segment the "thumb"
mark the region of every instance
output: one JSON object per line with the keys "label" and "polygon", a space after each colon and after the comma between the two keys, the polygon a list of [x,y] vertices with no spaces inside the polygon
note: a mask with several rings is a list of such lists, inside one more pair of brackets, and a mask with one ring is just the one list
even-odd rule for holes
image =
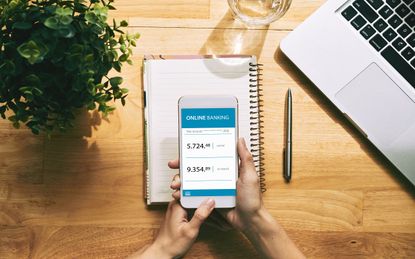
{"label": "thumb", "polygon": [[209,198],[201,203],[201,205],[197,209],[189,223],[189,227],[193,229],[198,231],[203,222],[206,220],[213,210],[215,205],[215,201],[213,199]]}
{"label": "thumb", "polygon": [[247,147],[244,139],[240,138],[237,145],[238,153],[240,160],[240,169],[239,171],[240,177],[244,178],[248,176],[248,175],[255,174],[255,178],[257,176],[254,162],[252,154],[250,152]]}

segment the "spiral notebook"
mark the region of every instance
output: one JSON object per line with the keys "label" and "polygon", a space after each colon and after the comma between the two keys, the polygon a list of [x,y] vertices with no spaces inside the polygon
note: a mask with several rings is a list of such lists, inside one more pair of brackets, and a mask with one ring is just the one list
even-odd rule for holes
{"label": "spiral notebook", "polygon": [[244,137],[254,157],[257,172],[261,179],[261,189],[265,191],[261,145],[260,87],[260,64],[258,64],[255,56],[237,55],[230,56],[145,56],[143,64],[143,70],[145,134],[146,164],[144,179],[145,183],[144,196],[148,205],[160,204],[168,202],[172,199],[170,185],[173,176],[179,172],[176,170],[168,169],[167,161],[178,158],[178,99],[185,95],[207,95],[218,94],[233,95],[238,98],[239,108],[239,136]]}

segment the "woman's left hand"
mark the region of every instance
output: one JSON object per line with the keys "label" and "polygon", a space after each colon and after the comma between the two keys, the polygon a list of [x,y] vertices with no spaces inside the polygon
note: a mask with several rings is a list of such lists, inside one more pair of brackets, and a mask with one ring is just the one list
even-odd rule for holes
{"label": "woman's left hand", "polygon": [[198,236],[199,230],[202,224],[214,209],[215,204],[213,199],[207,199],[197,208],[191,220],[187,220],[188,215],[185,209],[183,209],[177,200],[170,201],[166,214],[165,219],[154,242],[141,253],[136,255],[139,258],[174,258],[183,256],[190,248]]}

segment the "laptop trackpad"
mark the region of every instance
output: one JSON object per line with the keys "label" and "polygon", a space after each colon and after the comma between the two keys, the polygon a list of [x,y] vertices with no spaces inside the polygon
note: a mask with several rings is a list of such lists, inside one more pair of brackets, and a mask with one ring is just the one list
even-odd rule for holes
{"label": "laptop trackpad", "polygon": [[370,139],[376,140],[386,145],[390,144],[414,123],[415,113],[415,103],[373,62],[363,71],[337,93],[335,97],[345,109],[345,111],[363,131],[367,134]]}

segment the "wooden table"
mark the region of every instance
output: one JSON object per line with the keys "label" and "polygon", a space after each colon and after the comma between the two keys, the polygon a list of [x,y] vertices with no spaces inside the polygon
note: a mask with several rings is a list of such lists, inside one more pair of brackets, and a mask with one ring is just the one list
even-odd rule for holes
{"label": "wooden table", "polygon": [[[194,0],[116,0],[117,11],[112,12],[112,17],[129,20],[129,31],[142,33],[135,52],[134,65],[123,69],[124,85],[131,90],[125,108],[118,104],[118,109],[106,120],[95,112],[79,114],[75,128],[66,134],[58,134],[49,139],[43,136],[34,136],[27,129],[14,130],[8,121],[0,120],[0,258],[124,257],[152,240],[163,218],[164,208],[146,208],[142,196],[143,138],[141,63],[144,54],[255,54],[264,65],[264,139],[267,191],[263,198],[266,206],[308,257],[395,257],[415,257],[415,213],[414,190],[342,116],[288,60],[278,48],[280,40],[322,4],[324,0],[294,0],[291,8],[284,18],[274,23],[267,29],[247,30],[233,20],[225,1]],[[233,231],[223,233],[206,227],[186,257],[221,258],[250,258],[258,256],[243,235]],[[288,86],[294,93],[293,158],[293,181],[285,185],[282,176],[282,165],[284,98]]]}

